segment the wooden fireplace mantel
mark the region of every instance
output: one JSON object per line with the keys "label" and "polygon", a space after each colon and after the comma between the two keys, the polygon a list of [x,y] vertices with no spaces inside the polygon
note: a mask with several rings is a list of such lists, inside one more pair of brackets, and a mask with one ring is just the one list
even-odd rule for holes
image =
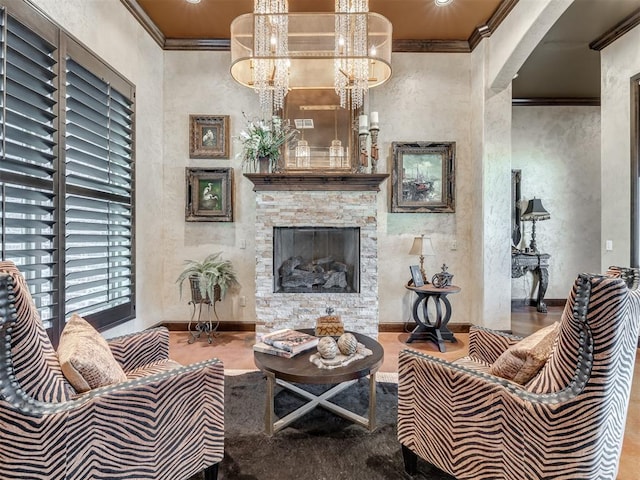
{"label": "wooden fireplace mantel", "polygon": [[331,173],[316,174],[312,173],[281,173],[273,174],[245,173],[244,176],[254,183],[254,191],[289,191],[293,190],[306,191],[312,190],[325,191],[380,191],[380,185],[390,174]]}

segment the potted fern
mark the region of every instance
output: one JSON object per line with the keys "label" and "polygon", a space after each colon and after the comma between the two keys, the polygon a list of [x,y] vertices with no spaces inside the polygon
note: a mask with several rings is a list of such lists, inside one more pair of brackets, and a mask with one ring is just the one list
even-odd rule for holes
{"label": "potted fern", "polygon": [[192,301],[195,303],[211,303],[223,299],[228,289],[234,286],[238,285],[236,274],[231,262],[221,258],[222,251],[209,255],[201,262],[190,260],[185,260],[185,268],[180,274],[176,281],[179,285],[180,296],[182,297],[183,284],[185,280],[189,279],[191,289]]}

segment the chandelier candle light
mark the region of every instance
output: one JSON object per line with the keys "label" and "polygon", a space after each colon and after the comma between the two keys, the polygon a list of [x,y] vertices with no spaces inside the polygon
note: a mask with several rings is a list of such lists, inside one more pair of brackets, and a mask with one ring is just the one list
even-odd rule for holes
{"label": "chandelier candle light", "polygon": [[263,111],[268,111],[272,108],[281,109],[284,104],[284,98],[289,88],[288,41],[288,0],[254,0],[254,44],[255,58],[253,66],[254,74],[254,87],[259,96],[260,106]]}
{"label": "chandelier candle light", "polygon": [[369,74],[368,43],[368,27],[367,14],[369,10],[368,0],[335,0],[335,7],[335,59],[334,71],[336,92],[340,99],[341,108],[347,108],[349,101],[353,109],[360,108],[363,104],[365,95],[368,89]]}

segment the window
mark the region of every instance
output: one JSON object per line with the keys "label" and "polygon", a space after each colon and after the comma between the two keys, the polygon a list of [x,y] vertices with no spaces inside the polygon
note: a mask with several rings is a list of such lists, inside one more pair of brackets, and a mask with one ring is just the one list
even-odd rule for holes
{"label": "window", "polygon": [[3,259],[14,261],[24,273],[45,326],[55,343],[67,318],[74,312],[82,315],[100,329],[131,319],[134,314],[134,250],[133,155],[134,87],[71,37],[21,2],[5,2],[9,5],[1,10],[0,41],[0,211],[2,226],[1,246]]}

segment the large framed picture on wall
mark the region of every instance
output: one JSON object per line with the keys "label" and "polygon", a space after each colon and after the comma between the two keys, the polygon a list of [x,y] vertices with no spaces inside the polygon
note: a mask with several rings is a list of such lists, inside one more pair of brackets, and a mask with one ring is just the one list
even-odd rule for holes
{"label": "large framed picture on wall", "polygon": [[455,142],[393,142],[392,203],[390,212],[399,213],[408,213],[423,212],[444,213],[455,212]]}

